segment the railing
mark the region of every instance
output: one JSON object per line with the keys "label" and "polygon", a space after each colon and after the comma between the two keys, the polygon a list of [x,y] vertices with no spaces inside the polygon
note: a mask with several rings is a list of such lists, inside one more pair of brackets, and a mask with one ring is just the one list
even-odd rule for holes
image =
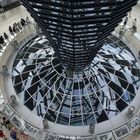
{"label": "railing", "polygon": [[10,121],[13,125],[24,133],[37,139],[44,140],[48,140],[48,138],[53,138],[50,140],[58,140],[56,139],[61,138],[63,140],[71,139],[74,140],[81,140],[86,138],[86,140],[94,140],[94,138],[98,138],[99,140],[105,138],[112,138],[116,139],[116,140],[121,138],[122,139],[127,136],[131,134],[134,131],[139,128],[140,120],[140,112],[139,112],[133,117],[128,121],[123,124],[120,127],[108,132],[96,135],[88,135],[83,137],[81,136],[63,136],[53,133],[51,133],[46,130],[41,130],[23,119],[15,112],[14,111],[8,104],[5,104],[4,108],[2,110],[2,114],[7,117],[6,118],[10,120]]}
{"label": "railing", "polygon": [[[25,26],[21,31],[17,33],[17,35],[13,37],[11,41],[6,45],[5,49],[2,54],[2,56],[0,56],[0,80],[1,78],[0,83],[0,91],[4,93],[5,92],[3,80],[2,81],[3,77],[2,73],[5,74],[3,71],[4,71],[3,67],[5,67],[7,70],[7,72],[10,71],[7,66],[9,65],[8,62],[9,64],[9,60],[11,60],[11,55],[13,55],[13,52],[16,53],[16,51],[20,46],[21,48],[23,44],[35,35],[41,31],[37,28],[35,27],[37,27],[36,24],[31,23],[31,24]],[[5,101],[8,101],[8,99],[6,95],[4,94],[3,94]]]}
{"label": "railing", "polygon": [[119,25],[116,29],[114,33],[112,33],[119,37],[119,33],[121,29],[121,28],[125,28],[123,30],[123,34],[120,39],[129,46],[129,47],[134,54],[137,60],[138,56],[138,52],[140,51],[140,34],[136,32],[134,33],[133,33],[131,28],[127,27],[128,26],[123,27],[123,25]]}

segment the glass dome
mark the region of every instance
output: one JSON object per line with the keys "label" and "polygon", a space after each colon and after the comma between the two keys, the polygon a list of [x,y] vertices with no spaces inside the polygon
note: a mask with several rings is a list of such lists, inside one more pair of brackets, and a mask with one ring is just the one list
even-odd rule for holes
{"label": "glass dome", "polygon": [[34,37],[30,40],[21,48],[16,57],[14,61],[11,75],[13,84],[17,95],[22,103],[23,104],[34,113],[52,122],[66,125],[77,126],[93,124],[99,123],[108,120],[113,117],[117,115],[121,112],[131,103],[135,96],[139,86],[139,82],[140,72],[137,61],[131,51],[126,44],[116,37],[112,35],[107,38],[105,43],[97,54],[92,63],[82,70],[78,71],[71,71],[62,66],[62,64],[57,57],[49,42],[44,35],[41,34]]}

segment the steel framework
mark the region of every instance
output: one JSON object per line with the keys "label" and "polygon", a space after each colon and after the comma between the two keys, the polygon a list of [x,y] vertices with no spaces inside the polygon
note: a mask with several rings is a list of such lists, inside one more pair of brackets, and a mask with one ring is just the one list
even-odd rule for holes
{"label": "steel framework", "polygon": [[55,54],[61,61],[66,68],[77,70],[82,69],[89,64],[90,64],[102,46],[107,36],[111,34],[114,29],[122,19],[122,18],[126,16],[128,11],[130,11],[132,6],[134,6],[137,2],[137,0],[20,0],[23,4],[31,14],[34,19],[47,37],[53,47],[56,54]]}

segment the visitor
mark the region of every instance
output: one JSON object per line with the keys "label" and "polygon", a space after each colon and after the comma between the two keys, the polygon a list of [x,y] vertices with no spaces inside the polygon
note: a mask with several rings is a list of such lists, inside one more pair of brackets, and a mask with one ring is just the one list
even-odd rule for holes
{"label": "visitor", "polygon": [[137,24],[137,19],[135,18],[132,23],[132,32],[136,33],[135,32],[137,31],[136,22]]}
{"label": "visitor", "polygon": [[3,36],[0,36],[0,44],[3,45],[4,45],[5,42]]}
{"label": "visitor", "polygon": [[16,32],[19,32],[20,30],[17,23],[13,23],[15,24]]}
{"label": "visitor", "polygon": [[3,48],[3,47],[0,43],[0,52],[2,52]]}
{"label": "visitor", "polygon": [[136,26],[137,20],[135,17],[133,21],[133,26]]}
{"label": "visitor", "polygon": [[12,36],[13,34],[13,30],[11,26],[9,26],[9,31]]}
{"label": "visitor", "polygon": [[6,117],[4,116],[1,120],[1,125],[5,125],[6,121]]}
{"label": "visitor", "polygon": [[26,19],[26,24],[29,25],[31,24],[31,22],[28,16]]}
{"label": "visitor", "polygon": [[10,133],[10,136],[14,139],[12,140],[17,140],[17,134],[15,130],[15,128],[13,128]]}
{"label": "visitor", "polygon": [[122,37],[124,33],[124,27],[121,27],[119,31],[119,38],[123,38]]}
{"label": "visitor", "polygon": [[23,28],[25,25],[25,21],[22,17],[20,22]]}
{"label": "visitor", "polygon": [[5,124],[5,126],[9,131],[11,129],[11,125],[9,120],[7,120]]}
{"label": "visitor", "polygon": [[16,40],[14,40],[12,46],[13,48],[17,50],[18,48],[18,41]]}
{"label": "visitor", "polygon": [[5,40],[9,40],[9,39],[8,35],[4,32],[4,36]]}
{"label": "visitor", "polygon": [[124,21],[124,25],[125,27],[128,21],[128,17],[125,17]]}
{"label": "visitor", "polygon": [[22,26],[20,22],[17,22],[17,26],[20,32],[21,29],[22,31]]}
{"label": "visitor", "polygon": [[0,132],[0,138],[5,138],[5,135],[1,129]]}
{"label": "visitor", "polygon": [[16,33],[18,32],[16,23],[14,23],[13,26],[13,32]]}

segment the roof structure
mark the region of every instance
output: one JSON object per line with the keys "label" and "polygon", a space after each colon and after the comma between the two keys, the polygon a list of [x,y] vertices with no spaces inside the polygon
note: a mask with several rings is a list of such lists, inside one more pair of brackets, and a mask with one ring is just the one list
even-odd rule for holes
{"label": "roof structure", "polygon": [[126,16],[128,11],[130,11],[132,6],[134,6],[137,2],[137,0],[80,0],[21,0],[23,4],[31,14],[40,27],[54,49],[56,55],[63,64],[63,66],[69,69],[73,70],[77,70],[85,68],[89,64],[90,64],[102,46],[105,41],[106,37],[111,34],[114,29],[122,19],[122,18]]}

